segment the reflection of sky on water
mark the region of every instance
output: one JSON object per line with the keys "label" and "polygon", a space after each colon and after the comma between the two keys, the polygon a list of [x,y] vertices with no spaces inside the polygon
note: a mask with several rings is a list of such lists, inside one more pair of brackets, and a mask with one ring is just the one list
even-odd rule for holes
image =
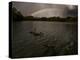
{"label": "reflection of sky on water", "polygon": [[[48,44],[49,45],[54,45],[58,47],[59,46],[61,46],[67,44],[67,42],[72,41],[72,44],[77,38],[77,24],[73,23],[69,23],[63,22],[65,23],[59,22],[45,22],[41,21],[43,22],[39,21],[41,22],[37,21],[39,22],[33,21],[35,22],[29,21],[21,21],[23,22],[18,22],[14,23],[13,37],[12,44],[13,51],[12,51],[14,56],[21,57],[19,56],[23,57],[21,56],[27,56],[25,57],[30,56],[32,56],[39,55],[39,56],[43,54],[46,49],[47,48],[43,46]],[[42,37],[33,36],[35,35],[29,33],[30,31],[34,31],[38,33],[41,32],[44,34]],[[56,41],[56,42],[53,41],[57,40]]]}

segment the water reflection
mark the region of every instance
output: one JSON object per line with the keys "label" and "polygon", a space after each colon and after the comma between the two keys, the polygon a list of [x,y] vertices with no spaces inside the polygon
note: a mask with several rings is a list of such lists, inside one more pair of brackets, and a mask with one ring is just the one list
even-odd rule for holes
{"label": "water reflection", "polygon": [[[73,44],[75,40],[76,42],[77,40],[77,23],[74,23],[70,22],[72,23],[66,22],[54,22],[38,21],[24,21],[20,22],[14,22],[13,27],[14,31],[13,29],[13,38],[12,43],[13,41],[12,45],[13,51],[13,56],[17,57],[28,56],[41,56],[45,54],[48,55],[53,55],[55,54],[51,53],[53,49],[53,46],[56,48],[54,49],[59,48],[56,50],[58,50],[63,46],[64,46],[68,43],[69,45],[69,42],[73,42],[70,44]],[[59,54],[64,54],[63,52]],[[29,33],[32,32],[34,33]],[[42,33],[43,35],[40,34]],[[39,36],[36,36],[37,35]]]}

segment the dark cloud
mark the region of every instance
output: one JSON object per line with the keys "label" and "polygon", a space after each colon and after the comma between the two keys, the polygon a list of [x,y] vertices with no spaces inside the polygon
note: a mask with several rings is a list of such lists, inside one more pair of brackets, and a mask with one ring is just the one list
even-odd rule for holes
{"label": "dark cloud", "polygon": [[78,16],[78,6],[74,6],[75,8],[71,10],[68,9],[67,15],[72,16]]}

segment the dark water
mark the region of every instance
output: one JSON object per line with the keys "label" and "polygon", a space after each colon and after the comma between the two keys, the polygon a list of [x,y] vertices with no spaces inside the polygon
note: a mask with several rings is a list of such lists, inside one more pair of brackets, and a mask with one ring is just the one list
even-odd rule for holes
{"label": "dark water", "polygon": [[[13,33],[12,48],[12,53],[13,57],[29,57],[40,56],[53,55],[58,54],[56,55],[62,54],[63,56],[64,52],[64,47],[67,47],[68,45],[71,46],[69,45],[74,45],[74,41],[77,41],[77,23],[71,22],[55,22],[39,21],[22,21],[20,22],[14,22],[12,27],[13,31],[12,33]],[[42,33],[42,37],[41,35],[37,36],[29,32],[41,33],[40,32]],[[60,50],[56,52],[58,52],[59,53],[54,53],[54,47],[56,50]]]}

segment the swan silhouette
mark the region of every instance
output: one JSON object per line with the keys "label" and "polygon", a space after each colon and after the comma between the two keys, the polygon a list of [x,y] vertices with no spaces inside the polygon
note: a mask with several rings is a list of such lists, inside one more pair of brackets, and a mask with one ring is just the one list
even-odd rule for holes
{"label": "swan silhouette", "polygon": [[28,32],[35,36],[43,36],[43,33],[42,32],[36,33],[38,32],[34,32],[30,31],[32,32]]}

